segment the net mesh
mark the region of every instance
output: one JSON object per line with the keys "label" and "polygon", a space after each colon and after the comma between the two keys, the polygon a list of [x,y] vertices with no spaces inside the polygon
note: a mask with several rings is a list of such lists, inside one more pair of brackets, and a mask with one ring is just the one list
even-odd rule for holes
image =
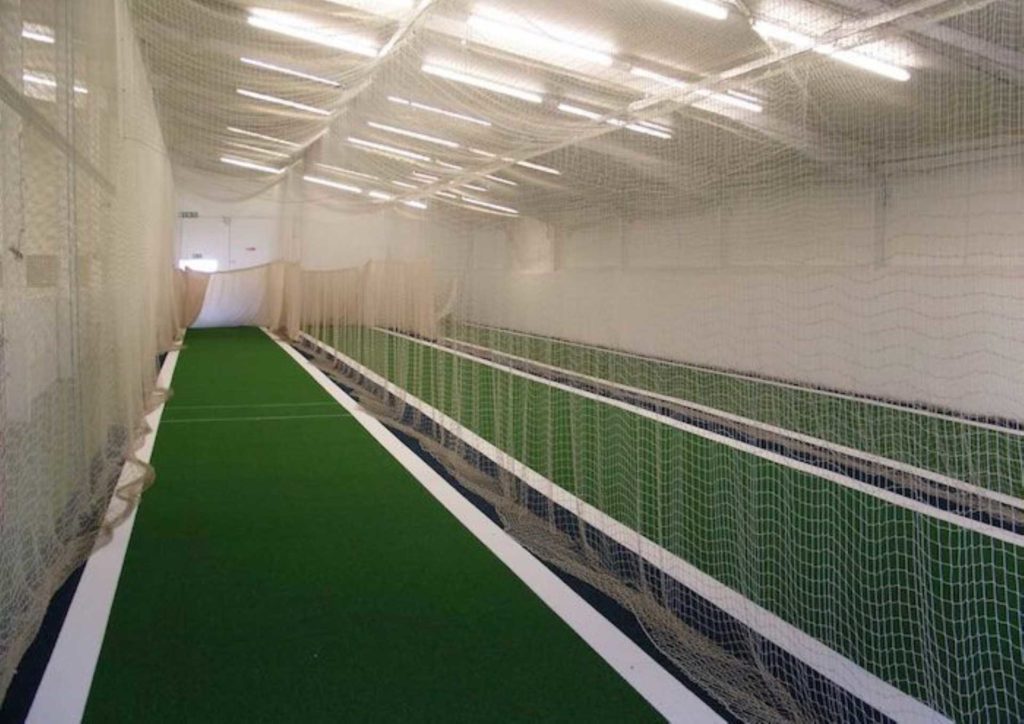
{"label": "net mesh", "polygon": [[[32,640],[52,593],[90,552],[126,458],[131,456],[155,381],[157,353],[169,346],[178,330],[172,310],[171,247],[174,203],[169,159],[165,155],[149,86],[126,7],[116,2],[3,1],[0,5],[0,227],[0,661],[0,694],[6,691],[21,654]],[[144,469],[131,465],[120,482],[135,491],[149,477]]]}
{"label": "net mesh", "polygon": [[[249,321],[265,320],[265,298],[289,312],[276,325],[322,343],[323,364],[361,390],[364,404],[423,441],[533,552],[621,601],[681,672],[740,718],[752,720],[1017,720],[1024,717],[1021,603],[1024,598],[1024,394],[1021,387],[1024,245],[1024,8],[1013,0],[566,0],[262,0],[258,2],[131,0],[131,23],[146,64],[92,62],[102,74],[138,68],[137,87],[152,83],[159,128],[145,94],[110,101],[138,126],[138,153],[165,145],[174,163],[179,211],[265,232],[291,276],[253,270],[260,301]],[[48,197],[68,162],[44,134],[31,164],[4,176],[5,231]],[[102,183],[78,172],[78,224],[109,225]],[[109,167],[122,145],[99,123],[73,141]],[[180,246],[232,268],[235,252],[217,250],[183,221]],[[66,215],[40,213],[32,234],[67,236]],[[199,318],[217,311],[225,282],[212,278],[202,308],[180,302]],[[4,138],[39,132],[3,108]],[[163,216],[118,213],[161,234]],[[73,101],[59,89],[52,111],[94,101],[93,91]],[[112,314],[137,314],[114,303],[115,287],[102,286]],[[39,184],[25,202],[5,189]],[[5,18],[4,38],[18,36],[21,20]],[[137,262],[125,255],[118,269],[128,280]],[[22,97],[47,89],[23,83]]]}

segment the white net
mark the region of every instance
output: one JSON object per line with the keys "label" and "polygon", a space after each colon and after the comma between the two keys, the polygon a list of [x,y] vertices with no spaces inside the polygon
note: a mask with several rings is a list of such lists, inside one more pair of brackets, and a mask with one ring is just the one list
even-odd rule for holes
{"label": "white net", "polygon": [[154,386],[158,353],[169,346],[177,332],[172,306],[172,244],[174,201],[170,165],[164,152],[150,88],[125,5],[109,1],[3,0],[0,4],[0,240],[2,279],[0,286],[0,695],[6,690],[22,653],[31,641],[54,591],[91,550],[123,463],[133,452],[144,410]]}
{"label": "white net", "polygon": [[[177,179],[182,256],[237,269],[240,249],[261,249],[296,271],[281,300],[305,332],[342,355],[327,365],[363,391],[363,403],[418,437],[537,554],[604,591],[636,614],[653,641],[689,679],[739,718],[754,720],[1019,720],[1024,718],[1024,557],[1024,390],[1019,383],[1024,355],[1024,6],[1011,0],[396,0],[132,0],[130,6]],[[263,316],[275,280],[260,270],[245,320]],[[230,228],[223,251],[210,239]]]}

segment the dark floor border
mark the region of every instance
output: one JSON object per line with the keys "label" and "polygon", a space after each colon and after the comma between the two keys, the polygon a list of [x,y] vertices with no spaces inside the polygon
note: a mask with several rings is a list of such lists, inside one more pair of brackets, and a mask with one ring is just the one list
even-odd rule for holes
{"label": "dark floor border", "polygon": [[85,567],[84,563],[74,571],[52,597],[39,630],[20,662],[0,708],[0,724],[20,724],[26,720],[58,638]]}

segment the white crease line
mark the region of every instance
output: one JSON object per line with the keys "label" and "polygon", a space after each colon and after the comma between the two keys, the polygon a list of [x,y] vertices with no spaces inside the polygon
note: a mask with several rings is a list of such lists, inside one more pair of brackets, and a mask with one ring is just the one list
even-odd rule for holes
{"label": "white crease line", "polygon": [[171,407],[172,410],[191,409],[253,408],[272,407],[295,407],[318,406],[334,406],[335,402],[305,402],[291,403],[286,402],[282,403],[263,403],[241,404],[218,404],[196,405],[184,405],[175,403]]}
{"label": "white crease line", "polygon": [[[92,554],[87,562],[26,720],[27,724],[78,724],[83,716],[125,556],[138,509],[137,505],[122,524],[113,528],[111,540]],[[152,454],[165,402],[145,417],[150,430],[135,456],[140,460],[148,463]],[[157,388],[169,388],[180,353],[176,350],[167,354],[156,383]],[[113,515],[121,510],[124,502],[114,495],[107,514]],[[133,473],[125,465],[118,486],[129,481]]]}
{"label": "white crease line", "polygon": [[676,555],[582,500],[477,435],[455,420],[346,355],[305,333],[300,333],[303,338],[337,358],[403,401],[419,409],[425,416],[455,435],[547,498],[574,513],[587,523],[646,560],[748,627],[877,710],[896,721],[917,724],[934,724],[951,722],[939,713],[866,670],[793,625],[718,581]]}
{"label": "white crease line", "polygon": [[370,434],[449,511],[588,644],[656,709],[671,722],[703,723],[724,721],[708,705],[671,675],[530,553],[456,491],[435,471],[400,441],[378,420],[368,413],[303,356],[282,341],[274,340],[336,400],[349,411]]}
{"label": "white crease line", "polygon": [[1024,536],[1013,532],[958,515],[831,471],[817,467],[711,431],[611,398],[606,397],[486,360],[431,342],[381,328],[374,328],[384,333],[489,367],[610,406],[614,407],[749,454],[882,500],[893,505],[1020,547],[1024,547]]}
{"label": "white crease line", "polygon": [[640,355],[591,344],[571,341],[477,323],[463,322],[465,326],[477,327],[515,336],[531,338],[568,347],[580,347],[622,357],[640,360],[650,363],[684,368],[711,375],[716,375],[789,389],[805,393],[832,397],[862,404],[896,410],[907,414],[924,416],[976,427],[1024,438],[1024,428],[1016,429],[947,414],[924,410],[865,397],[805,386],[735,372],[731,372],[675,361]]}
{"label": "white crease line", "polygon": [[270,421],[313,419],[346,419],[351,417],[351,415],[343,414],[324,414],[322,415],[267,416],[258,416],[214,418],[203,418],[193,419],[181,418],[164,420],[163,424],[217,423],[222,422]]}
{"label": "white crease line", "polygon": [[499,350],[463,341],[456,338],[444,337],[446,341],[484,351],[577,378],[619,389],[631,393],[671,403],[681,404],[691,409],[809,444],[834,450],[843,454],[897,470],[1009,506],[1024,510],[1024,499],[989,489],[929,470],[822,439],[800,433],[683,399],[577,372]]}

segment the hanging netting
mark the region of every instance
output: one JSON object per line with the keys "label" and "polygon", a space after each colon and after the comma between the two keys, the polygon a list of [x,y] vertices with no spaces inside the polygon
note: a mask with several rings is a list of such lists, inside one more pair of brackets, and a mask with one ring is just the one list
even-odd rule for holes
{"label": "hanging netting", "polygon": [[1024,386],[1024,278],[1024,12],[1019,2],[799,0],[472,1],[198,3],[139,0],[132,4],[168,145],[196,214],[246,218],[271,209],[280,223],[279,257],[297,266],[300,341],[368,407],[421,442],[534,553],[620,602],[686,679],[741,718],[753,720],[1015,720],[1024,717],[1021,605],[1024,592]]}
{"label": "hanging netting", "polygon": [[[6,691],[20,657],[33,638],[53,592],[91,551],[125,461],[132,458],[155,383],[159,352],[169,347],[177,332],[172,306],[172,242],[174,201],[169,160],[165,154],[147,77],[126,6],[111,1],[4,0],[0,5],[0,319],[0,697]],[[130,462],[120,479],[124,499],[149,479],[148,470]]]}
{"label": "hanging netting", "polygon": [[[535,555],[620,602],[685,679],[742,720],[1024,720],[1024,385],[1024,6],[1014,0],[258,0],[133,0],[129,4],[179,191],[179,211],[209,219],[273,219],[278,266],[178,284],[195,298],[180,304],[182,318],[267,324],[290,334],[379,416],[417,439]],[[68,156],[44,133],[32,164],[25,149],[38,127],[4,105],[3,132],[23,138],[12,184],[67,199]],[[45,107],[46,82],[15,84],[29,56],[7,77],[20,104],[68,115],[100,98],[77,66],[88,93],[73,101],[62,74],[55,103]],[[21,228],[33,206],[12,196],[4,161],[4,233]],[[89,173],[75,171],[78,204],[101,210],[109,192]],[[103,285],[92,315],[135,315],[140,309],[117,304],[119,286]],[[110,126],[94,125],[102,159],[121,158]],[[103,106],[146,114],[148,98],[120,95]],[[126,285],[145,284],[133,256],[116,267]],[[12,259],[5,236],[4,277],[30,264]],[[22,23],[4,16],[3,39],[16,38]],[[111,75],[130,59],[95,68]],[[57,315],[31,324],[71,324]]]}

